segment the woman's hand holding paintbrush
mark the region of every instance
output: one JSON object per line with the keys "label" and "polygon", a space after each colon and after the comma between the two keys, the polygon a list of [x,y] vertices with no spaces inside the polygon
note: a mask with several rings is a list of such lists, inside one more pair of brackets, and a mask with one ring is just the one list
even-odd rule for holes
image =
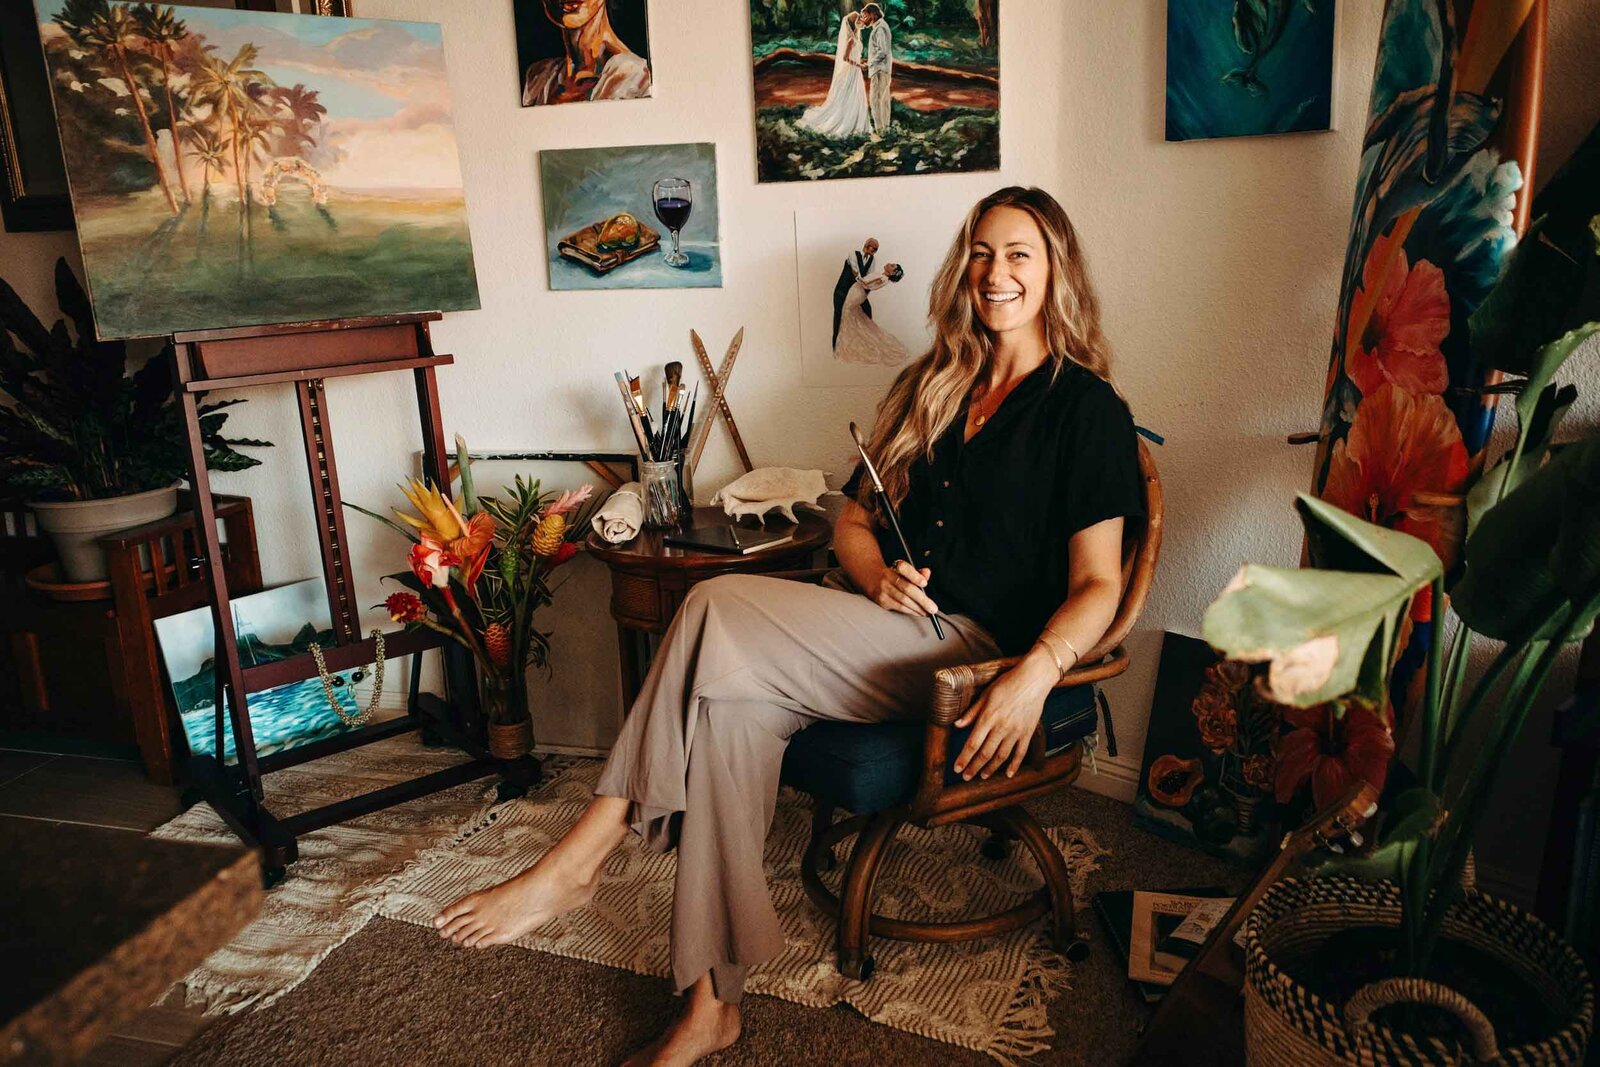
{"label": "woman's hand holding paintbrush", "polygon": [[867,452],[865,444],[855,423],[851,421],[849,429],[873,486],[880,511],[887,520],[897,540],[902,553],[902,558],[885,567],[875,589],[870,592],[873,600],[885,609],[929,617],[936,636],[941,640],[945,637],[937,615],[937,606],[923,591],[931,577],[931,571],[925,568],[919,571],[909,561],[914,558],[887,493]]}

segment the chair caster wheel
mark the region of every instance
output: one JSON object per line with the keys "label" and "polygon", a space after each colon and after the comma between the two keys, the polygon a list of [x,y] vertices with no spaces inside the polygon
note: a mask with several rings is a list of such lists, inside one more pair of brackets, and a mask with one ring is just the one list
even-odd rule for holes
{"label": "chair caster wheel", "polygon": [[527,793],[527,786],[523,784],[506,779],[502,779],[497,786],[496,797],[496,803],[503,803],[510,800],[524,797]]}
{"label": "chair caster wheel", "polygon": [[421,744],[426,748],[435,748],[444,747],[449,743],[436,731],[428,727],[424,727],[419,731]]}
{"label": "chair caster wheel", "polygon": [[262,866],[262,877],[263,889],[271,889],[285,879],[287,873],[285,866]]}
{"label": "chair caster wheel", "polygon": [[875,971],[875,959],[868,954],[857,958],[841,959],[839,965],[840,973],[848,978],[863,982],[870,981]]}
{"label": "chair caster wheel", "polygon": [[1055,948],[1069,961],[1076,963],[1086,960],[1090,955],[1090,944],[1082,937],[1073,937],[1069,939],[1055,939]]}
{"label": "chair caster wheel", "polygon": [[1010,856],[1011,846],[1009,839],[999,835],[992,835],[983,842],[980,848],[981,855],[990,860],[998,862],[1006,860]]}

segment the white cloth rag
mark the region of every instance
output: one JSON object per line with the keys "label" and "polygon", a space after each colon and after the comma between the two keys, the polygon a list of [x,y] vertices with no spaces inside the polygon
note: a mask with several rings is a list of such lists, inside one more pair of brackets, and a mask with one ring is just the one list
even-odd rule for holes
{"label": "white cloth rag", "polygon": [[596,511],[591,519],[592,527],[599,536],[609,543],[617,544],[631,540],[638,534],[644,517],[643,497],[641,484],[635,481],[626,483],[614,491]]}
{"label": "white cloth rag", "polygon": [[823,471],[768,466],[748,472],[718,491],[711,499],[711,505],[721,504],[726,514],[732,517],[754,516],[762,517],[775,509],[791,522],[797,522],[793,509],[797,506],[823,510],[816,502],[827,490]]}

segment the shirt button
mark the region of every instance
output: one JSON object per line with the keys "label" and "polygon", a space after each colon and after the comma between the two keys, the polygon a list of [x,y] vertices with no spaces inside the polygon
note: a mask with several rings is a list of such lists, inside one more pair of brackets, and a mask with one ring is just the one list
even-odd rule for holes
{"label": "shirt button", "polygon": [[931,556],[931,550],[925,550],[922,554],[924,558]]}
{"label": "shirt button", "polygon": [[946,479],[942,484],[944,488],[949,488],[951,483]]}
{"label": "shirt button", "polygon": [[944,524],[943,520],[936,520],[935,526],[941,528],[945,525]]}

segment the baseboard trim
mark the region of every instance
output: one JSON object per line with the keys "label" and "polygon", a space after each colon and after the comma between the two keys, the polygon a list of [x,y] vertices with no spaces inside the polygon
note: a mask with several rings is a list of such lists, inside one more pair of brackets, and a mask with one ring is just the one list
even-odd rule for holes
{"label": "baseboard trim", "polygon": [[1123,760],[1097,756],[1095,769],[1086,769],[1076,780],[1077,786],[1091,792],[1130,804],[1135,800],[1141,767]]}

